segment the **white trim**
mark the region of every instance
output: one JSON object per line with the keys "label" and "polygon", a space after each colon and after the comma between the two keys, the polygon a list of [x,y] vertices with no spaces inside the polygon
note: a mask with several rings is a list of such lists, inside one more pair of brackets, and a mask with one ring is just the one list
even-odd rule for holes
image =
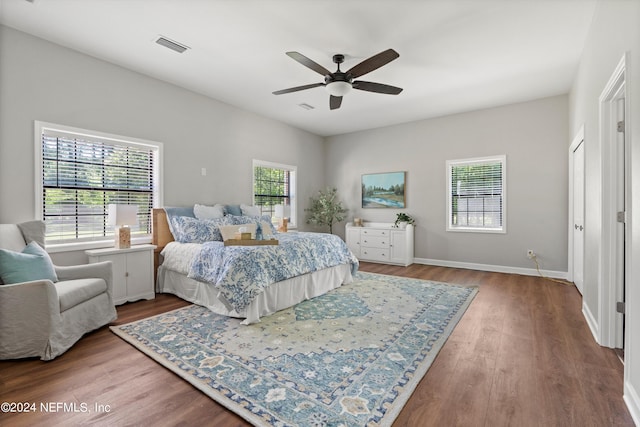
{"label": "white trim", "polygon": [[[507,166],[506,155],[491,156],[463,159],[446,160],[446,232],[452,232],[492,233],[506,234],[507,230]],[[451,218],[452,214],[451,209],[451,176],[452,166],[461,165],[480,164],[495,163],[499,161],[502,165],[501,177],[502,181],[502,187],[501,198],[502,202],[501,207],[502,225],[498,228],[490,228],[478,227],[460,226],[454,227],[451,223]]]}
{"label": "white trim", "polygon": [[595,341],[598,342],[599,332],[598,323],[595,317],[586,304],[583,299],[582,312],[584,317],[590,330]]}
{"label": "white trim", "polygon": [[[456,268],[469,269],[483,271],[516,274],[541,277],[537,270],[538,269],[505,266],[497,265],[483,264],[454,261],[419,258],[414,258],[414,263],[419,264],[438,266]],[[539,270],[547,278],[566,279],[568,273],[563,271]]]}
{"label": "white trim", "polygon": [[615,309],[617,280],[615,264],[616,260],[616,191],[617,185],[615,177],[617,160],[610,141],[615,141],[616,136],[612,126],[608,126],[616,120],[614,107],[616,100],[625,87],[626,75],[626,60],[627,54],[624,54],[604,89],[599,97],[599,112],[601,163],[601,231],[599,253],[600,274],[598,288],[599,314],[598,318],[599,328],[598,344],[613,348],[615,344],[616,329],[616,313]]}
{"label": "white trim", "polygon": [[[574,197],[574,163],[573,152],[575,152],[579,145],[584,143],[585,135],[585,127],[583,123],[580,127],[569,148],[568,165],[569,192],[568,199],[568,227],[569,231],[568,236],[568,265],[567,280],[573,282],[574,280],[574,267],[573,263],[574,245],[573,238],[574,226],[574,207],[573,203]],[[587,148],[583,145],[583,149]]]}
{"label": "white trim", "polygon": [[[114,247],[114,239],[109,240],[91,241],[75,243],[53,244],[45,246],[48,253],[61,253],[75,251],[80,251],[105,248]],[[139,245],[152,243],[152,238],[150,237],[143,237],[131,238],[131,245]]]}
{"label": "white trim", "polygon": [[626,404],[631,416],[633,420],[635,425],[640,425],[640,396],[633,386],[628,380],[629,379],[625,377],[623,398]]}

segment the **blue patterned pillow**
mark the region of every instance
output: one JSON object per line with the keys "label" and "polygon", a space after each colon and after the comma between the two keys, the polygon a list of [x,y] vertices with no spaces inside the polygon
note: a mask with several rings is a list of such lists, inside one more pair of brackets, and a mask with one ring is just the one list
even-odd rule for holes
{"label": "blue patterned pillow", "polygon": [[223,241],[219,226],[224,225],[233,225],[232,220],[227,217],[212,219],[200,220],[191,217],[178,216],[171,218],[172,226],[172,232],[175,240],[181,243],[203,243],[209,241]]}
{"label": "blue patterned pillow", "polygon": [[224,206],[226,215],[230,215],[238,216],[242,215],[242,213],[241,208],[239,204],[234,204],[236,205],[226,205]]}
{"label": "blue patterned pillow", "polygon": [[10,284],[26,282],[37,280],[51,280],[53,283],[58,281],[54,266],[47,252],[34,241],[30,243],[20,252],[16,252],[4,249],[0,249],[0,276],[5,284]]}

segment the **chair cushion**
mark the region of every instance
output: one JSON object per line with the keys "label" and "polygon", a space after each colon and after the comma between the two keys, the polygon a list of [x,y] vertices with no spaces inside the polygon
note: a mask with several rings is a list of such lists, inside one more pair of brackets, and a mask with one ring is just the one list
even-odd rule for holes
{"label": "chair cushion", "polygon": [[19,283],[37,280],[50,280],[55,283],[58,279],[53,264],[47,252],[35,242],[30,242],[20,253],[5,249],[0,249],[0,276],[5,284],[10,284]]}
{"label": "chair cushion", "polygon": [[103,279],[97,278],[88,278],[86,279],[77,279],[57,282],[55,285],[58,295],[60,303],[60,311],[63,312],[107,291],[107,284]]}

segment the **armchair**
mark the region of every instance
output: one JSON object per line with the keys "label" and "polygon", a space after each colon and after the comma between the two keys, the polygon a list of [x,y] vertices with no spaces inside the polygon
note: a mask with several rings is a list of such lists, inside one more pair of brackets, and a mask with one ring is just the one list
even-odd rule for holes
{"label": "armchair", "polygon": [[[117,315],[112,298],[112,265],[109,261],[99,263],[76,266],[56,266],[52,264],[57,281],[52,278],[7,284],[1,284],[4,277],[0,276],[0,359],[12,359],[36,356],[43,360],[50,360],[65,352],[86,333],[101,327],[116,319]],[[32,221],[27,223],[17,224],[0,224],[0,249],[5,249],[0,256],[5,256],[4,265],[12,266],[11,256],[20,256],[20,250],[27,254],[28,244],[33,241],[43,246],[44,238],[44,223],[40,221]],[[50,262],[47,254],[42,250],[45,258]],[[0,257],[0,269],[3,261]]]}

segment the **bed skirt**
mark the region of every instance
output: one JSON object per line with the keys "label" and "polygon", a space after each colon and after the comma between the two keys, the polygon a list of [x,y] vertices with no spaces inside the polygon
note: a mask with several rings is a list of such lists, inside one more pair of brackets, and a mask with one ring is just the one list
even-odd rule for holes
{"label": "bed skirt", "polygon": [[222,315],[244,319],[243,324],[249,324],[259,322],[260,318],[292,306],[298,303],[324,294],[331,290],[353,282],[350,264],[343,264],[275,283],[271,285],[248,306],[240,312],[230,310],[218,297],[219,292],[213,285],[191,279],[183,274],[167,269],[162,266],[158,267],[157,286],[157,293],[171,293],[185,300],[208,308],[214,312]]}

